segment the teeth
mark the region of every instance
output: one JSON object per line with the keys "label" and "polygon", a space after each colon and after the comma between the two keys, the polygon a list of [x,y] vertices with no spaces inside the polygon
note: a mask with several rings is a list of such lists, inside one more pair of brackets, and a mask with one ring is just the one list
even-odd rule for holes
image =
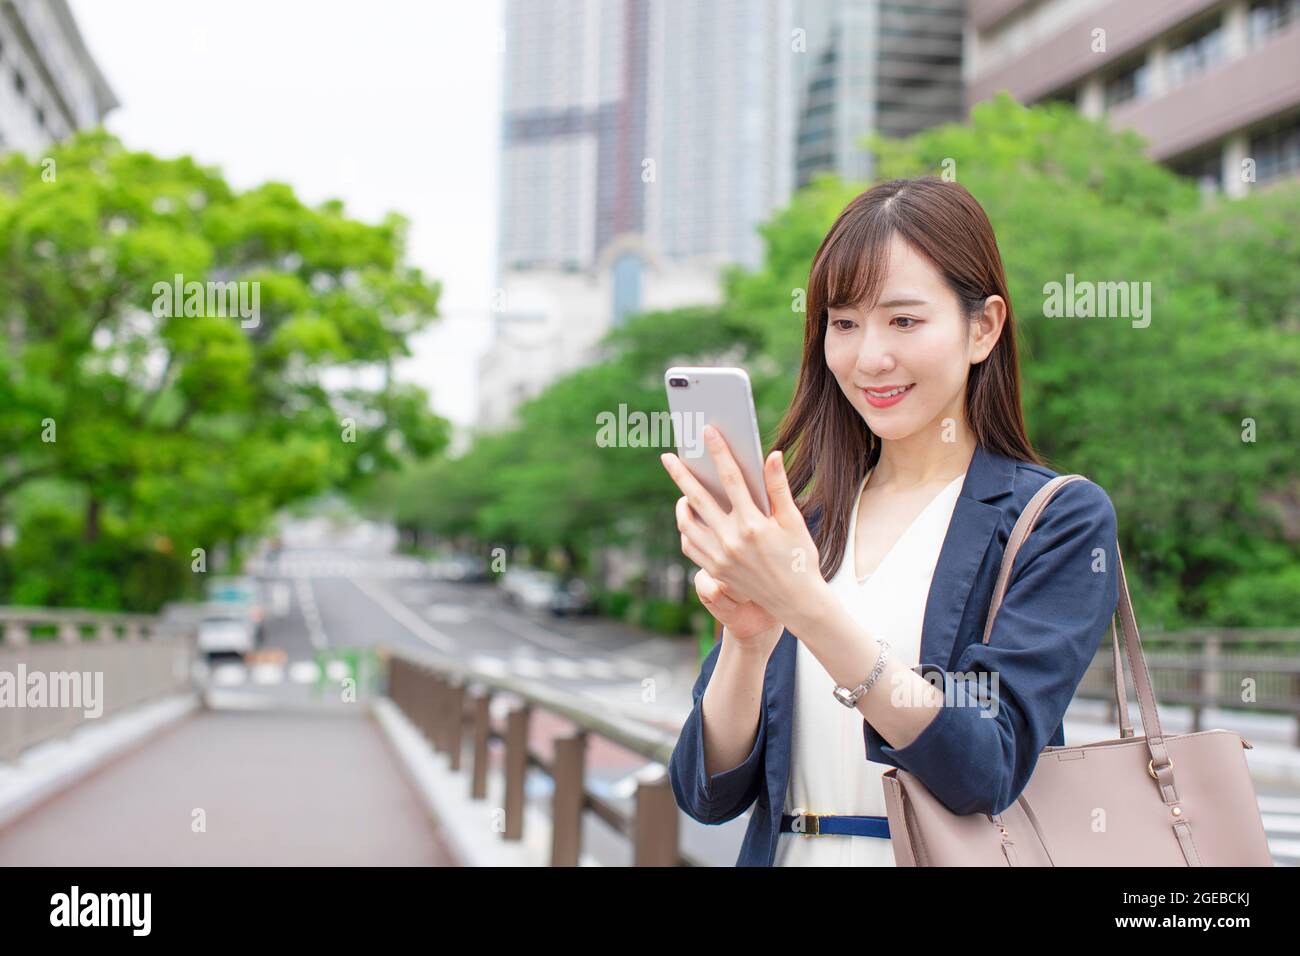
{"label": "teeth", "polygon": [[891,397],[907,390],[911,387],[911,385],[899,388],[886,393],[881,393],[869,390],[866,390],[872,397],[883,398]]}

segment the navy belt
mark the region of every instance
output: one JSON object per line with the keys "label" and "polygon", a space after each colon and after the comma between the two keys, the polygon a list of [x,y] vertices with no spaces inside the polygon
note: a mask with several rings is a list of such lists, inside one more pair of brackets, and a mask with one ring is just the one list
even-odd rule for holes
{"label": "navy belt", "polygon": [[[833,834],[890,838],[888,818],[883,816],[825,814],[804,813],[796,815],[782,813],[779,832],[799,833],[807,835]],[[801,828],[796,831],[794,824],[796,819],[802,820]]]}

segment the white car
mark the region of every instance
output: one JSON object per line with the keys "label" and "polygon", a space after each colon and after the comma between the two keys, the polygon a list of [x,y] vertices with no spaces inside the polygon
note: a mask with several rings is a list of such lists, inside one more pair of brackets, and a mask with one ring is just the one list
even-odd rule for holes
{"label": "white car", "polygon": [[198,649],[206,654],[232,652],[241,654],[255,649],[257,638],[257,626],[244,606],[233,604],[215,604],[209,606],[199,623],[197,641]]}
{"label": "white car", "polygon": [[253,628],[255,643],[261,643],[266,613],[266,604],[261,585],[256,579],[246,576],[223,576],[210,579],[206,590],[207,611],[219,617],[242,613],[248,617]]}

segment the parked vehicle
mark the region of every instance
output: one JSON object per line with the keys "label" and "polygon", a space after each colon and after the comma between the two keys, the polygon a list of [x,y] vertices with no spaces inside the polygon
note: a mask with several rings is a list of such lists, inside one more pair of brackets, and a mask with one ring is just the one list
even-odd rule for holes
{"label": "parked vehicle", "polygon": [[550,602],[550,611],[554,616],[594,614],[597,610],[597,603],[589,588],[581,578],[572,578],[556,586]]}
{"label": "parked vehicle", "polygon": [[489,577],[482,559],[467,554],[456,554],[446,558],[436,559],[429,562],[430,573],[434,579],[464,583],[477,583],[486,581]]}
{"label": "parked vehicle", "polygon": [[[266,615],[266,603],[262,587],[256,579],[245,576],[221,576],[212,578],[208,583],[206,596],[208,607],[204,618],[211,617],[213,623],[210,630],[218,634],[230,631],[221,622],[236,618],[245,618],[252,634],[253,646],[260,645],[264,636],[264,623]],[[223,640],[239,642],[237,638],[228,633]]]}
{"label": "parked vehicle", "polygon": [[577,578],[562,579],[558,574],[530,568],[515,568],[506,572],[501,581],[502,593],[509,602],[517,606],[538,611],[547,611],[556,616],[595,613],[596,602],[585,582]]}
{"label": "parked vehicle", "polygon": [[199,623],[197,639],[198,649],[206,654],[227,653],[243,653],[254,650],[258,642],[258,627],[251,618],[246,607],[232,602],[209,604]]}
{"label": "parked vehicle", "polygon": [[501,581],[502,592],[507,601],[517,606],[535,610],[549,610],[552,598],[558,586],[558,579],[554,574],[526,567],[517,567],[506,571]]}

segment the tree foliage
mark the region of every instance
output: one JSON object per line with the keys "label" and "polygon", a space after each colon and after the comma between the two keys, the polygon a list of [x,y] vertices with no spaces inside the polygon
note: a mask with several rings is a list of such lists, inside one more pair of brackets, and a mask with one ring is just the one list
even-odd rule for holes
{"label": "tree foliage", "polygon": [[[0,601],[151,609],[191,580],[192,551],[229,545],[263,525],[279,506],[329,488],[356,488],[396,464],[436,452],[446,444],[446,423],[431,413],[423,390],[393,383],[386,373],[395,359],[408,355],[407,340],[436,316],[440,286],[404,261],[406,223],[396,214],[375,225],[349,219],[337,200],[310,209],[284,184],[268,183],[242,192],[188,158],[166,159],[128,150],[112,136],[95,131],[54,148],[41,163],[13,153],[0,161],[0,320],[6,333],[0,368],[0,522],[9,526],[9,546],[0,551]],[[204,299],[197,315],[162,293],[175,283],[240,283],[254,314],[230,314]],[[375,371],[379,386],[356,386],[354,373]]]}
{"label": "tree foliage", "polygon": [[[1192,184],[1148,159],[1134,133],[1116,133],[1064,106],[1022,107],[1005,95],[977,106],[967,123],[934,128],[906,140],[873,139],[879,178],[953,174],[983,204],[995,229],[1009,280],[1022,362],[1022,397],[1031,439],[1057,471],[1082,473],[1106,488],[1116,506],[1126,567],[1145,621],[1171,629],[1189,624],[1294,625],[1300,602],[1300,484],[1295,475],[1300,265],[1300,188],[1293,182],[1255,189],[1245,199],[1205,203]],[[766,252],[761,268],[726,272],[722,305],[640,316],[608,337],[604,361],[567,376],[521,409],[518,428],[481,439],[465,458],[438,467],[453,487],[478,490],[430,513],[398,509],[400,517],[433,530],[549,543],[639,539],[653,555],[671,556],[678,547],[672,504],[678,493],[657,462],[658,448],[596,446],[595,418],[624,404],[647,411],[665,408],[661,374],[670,363],[738,363],[751,372],[762,432],[769,443],[790,400],[801,357],[804,315],[798,308],[813,254],[839,211],[867,185],[826,176],[819,177],[761,227]],[[1064,283],[1068,274],[1082,281],[1150,283],[1149,324],[1134,317],[1050,318],[1044,306],[1048,282]]]}

